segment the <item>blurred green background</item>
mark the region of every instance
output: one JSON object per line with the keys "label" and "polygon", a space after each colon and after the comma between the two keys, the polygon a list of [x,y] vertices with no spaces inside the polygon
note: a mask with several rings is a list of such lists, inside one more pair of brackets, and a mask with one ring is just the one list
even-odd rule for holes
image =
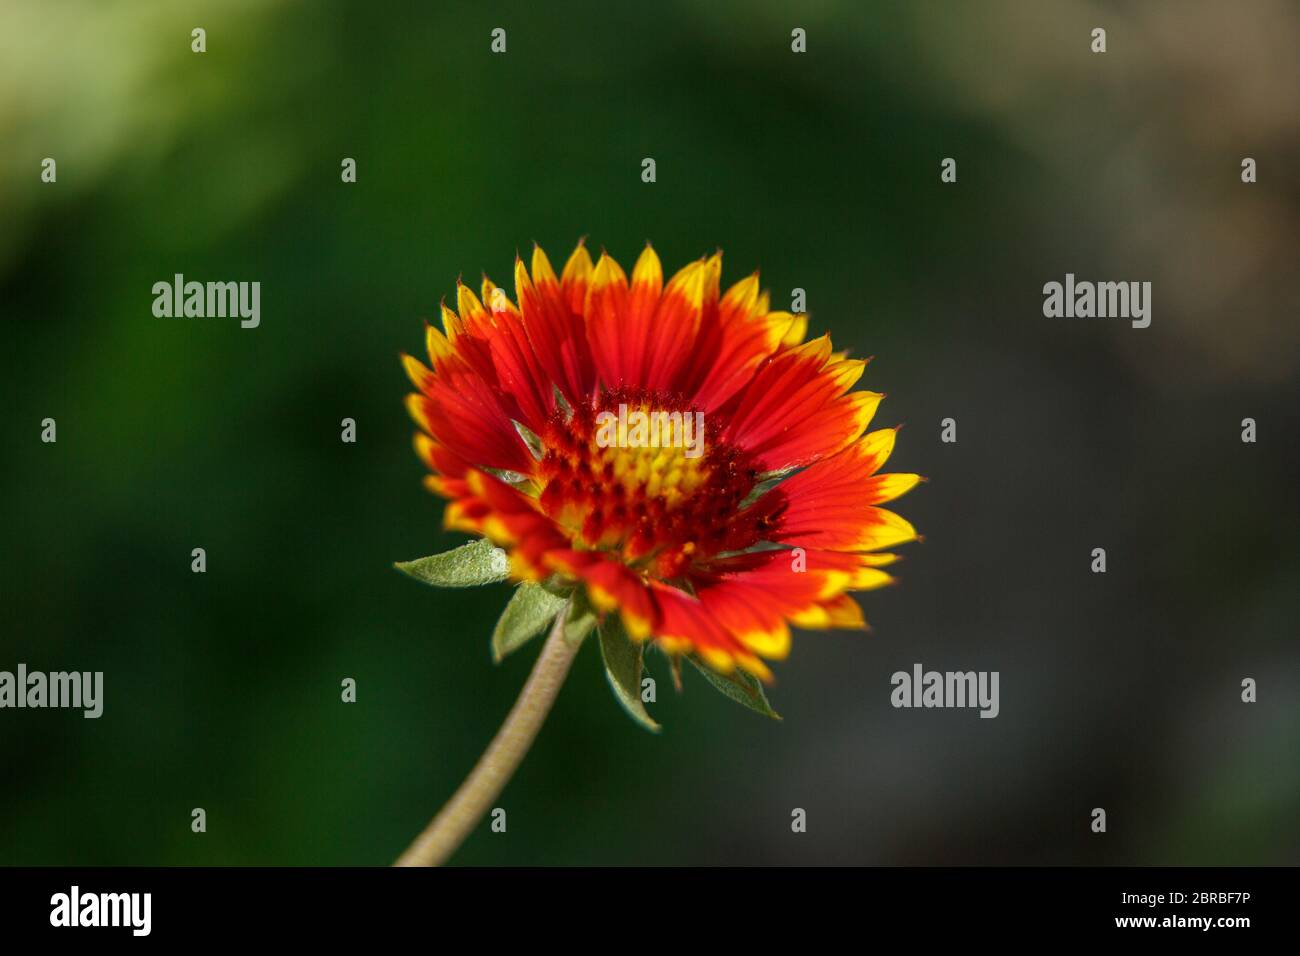
{"label": "blurred green background", "polygon": [[[4,380],[0,669],[103,670],[106,712],[98,721],[65,711],[0,711],[0,864],[387,864],[420,830],[471,766],[522,686],[535,646],[494,668],[487,640],[509,588],[440,593],[398,575],[390,564],[454,546],[412,451],[398,353],[422,348],[422,320],[483,270],[509,288],[513,256],[540,241],[558,267],[580,235],[629,264],[649,238],[669,269],[721,246],[726,284],[759,268],[778,308],[804,287],[814,331],[873,361],[863,385],[888,393],[876,423],[906,423],[893,464],[932,479],[898,505],[928,539],[907,549],[900,587],[863,596],[872,634],[800,634],[771,691],[780,725],[731,705],[691,673],[679,698],[657,658],[659,738],[636,729],[607,691],[595,646],[584,648],[547,727],[505,796],[507,834],[478,830],[455,860],[466,864],[1252,864],[1300,862],[1297,430],[1300,10],[1288,3],[665,3],[6,2],[0,8],[0,309]],[[891,709],[889,675],[912,666],[1001,671],[1001,715]],[[1064,276],[1153,282],[1153,325],[1043,318],[1041,287]],[[261,327],[243,331],[234,319],[155,319],[151,286],[179,272],[192,279],[261,281]],[[1089,573],[1090,550],[1108,549],[1108,574]],[[1241,678],[1258,680],[1259,703],[1240,703]],[[1108,29],[1108,53],[1089,52],[1092,27]],[[940,184],[941,158],[957,159],[958,183]],[[1258,160],[1259,183],[1239,181],[1243,156]],[[1088,831],[1095,806],[1109,811],[1107,835]],[[207,549],[208,573],[190,573],[191,548]],[[958,443],[939,443],[943,417],[957,419]],[[492,28],[507,29],[507,54],[489,52]],[[359,422],[355,446],[339,441],[344,416]],[[340,703],[342,678],[357,679],[358,703]],[[191,808],[206,808],[208,833],[190,832]],[[1238,439],[1245,416],[1258,420],[1258,444]],[[43,418],[57,419],[58,444],[40,443]],[[793,807],[808,811],[808,833],[790,833]],[[57,159],[58,183],[40,182],[42,158]],[[656,158],[658,182],[641,183],[641,158]],[[358,182],[340,182],[342,158],[357,159]],[[790,52],[792,28],[807,30],[807,54]],[[192,28],[207,30],[207,53],[190,52]]]}

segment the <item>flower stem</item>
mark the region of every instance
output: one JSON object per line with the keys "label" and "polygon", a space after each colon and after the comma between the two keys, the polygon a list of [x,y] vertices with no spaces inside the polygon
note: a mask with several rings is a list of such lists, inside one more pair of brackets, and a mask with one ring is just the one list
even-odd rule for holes
{"label": "flower stem", "polygon": [[549,635],[520,694],[501,727],[473,769],[452,797],[424,830],[396,861],[394,866],[437,866],[445,862],[458,848],[506,785],[532,744],[566,677],[579,645],[565,637],[565,626],[569,609],[567,604],[557,616]]}

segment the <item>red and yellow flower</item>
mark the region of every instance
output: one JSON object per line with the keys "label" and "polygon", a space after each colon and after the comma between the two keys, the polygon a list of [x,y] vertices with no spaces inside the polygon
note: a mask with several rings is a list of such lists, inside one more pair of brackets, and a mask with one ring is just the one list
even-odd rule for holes
{"label": "red and yellow flower", "polygon": [[[458,282],[456,311],[442,306],[442,328],[427,327],[428,366],[407,355],[402,358],[416,390],[407,403],[417,425],[416,450],[431,472],[425,484],[448,500],[446,526],[484,536],[508,552],[511,577],[534,583],[558,577],[581,587],[599,612],[618,613],[632,638],[654,642],[671,655],[690,654],[722,673],[742,670],[770,681],[764,659],[781,660],[790,648],[790,628],[864,628],[862,612],[849,593],[888,585],[889,549],[917,537],[911,523],[882,506],[918,483],[917,474],[879,474],[894,445],[897,429],[866,430],[883,394],[853,389],[867,363],[833,351],[827,336],[805,341],[806,317],[772,309],[755,273],[720,292],[721,254],[690,263],[665,282],[659,259],[648,245],[629,276],[605,253],[595,263],[580,242],[558,277],[541,248],[534,249],[530,270],[516,260],[514,300],[485,278],[479,295]],[[649,412],[703,413],[703,452],[692,458],[683,447],[626,447],[597,441],[597,421],[621,405]]]}

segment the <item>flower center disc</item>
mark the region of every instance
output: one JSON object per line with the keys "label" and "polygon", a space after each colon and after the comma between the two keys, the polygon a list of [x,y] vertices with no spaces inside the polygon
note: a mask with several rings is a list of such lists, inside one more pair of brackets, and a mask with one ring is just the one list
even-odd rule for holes
{"label": "flower center disc", "polygon": [[541,437],[546,452],[537,468],[542,510],[571,533],[575,547],[616,552],[624,562],[662,580],[683,576],[692,562],[725,551],[742,550],[759,541],[763,522],[741,512],[740,506],[754,486],[759,474],[745,453],[721,441],[702,413],[676,398],[643,390],[617,389],[599,395],[592,403],[572,410],[556,409]]}

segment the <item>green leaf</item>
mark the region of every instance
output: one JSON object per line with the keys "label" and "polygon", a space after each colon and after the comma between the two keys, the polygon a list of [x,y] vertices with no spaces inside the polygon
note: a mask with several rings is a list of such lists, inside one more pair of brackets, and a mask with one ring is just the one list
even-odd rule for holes
{"label": "green leaf", "polygon": [[730,675],[723,675],[691,658],[687,658],[698,671],[722,694],[758,713],[776,720],[782,720],[781,716],[771,707],[761,684],[755,677],[738,669]]}
{"label": "green leaf", "polygon": [[647,713],[641,699],[641,677],[643,670],[644,644],[633,640],[627,635],[617,612],[612,612],[599,624],[599,638],[608,681],[616,697],[627,713],[642,727],[652,732],[659,732],[660,726]]}
{"label": "green leaf", "polygon": [[450,551],[406,562],[397,562],[394,567],[406,574],[427,584],[442,587],[466,587],[504,581],[507,577],[508,562],[505,552],[494,546],[488,539],[479,539]]}
{"label": "green leaf", "polygon": [[566,599],[555,596],[539,585],[525,582],[517,588],[498,621],[491,639],[491,646],[494,662],[499,663],[509,654],[549,627],[554,618],[566,605]]}
{"label": "green leaf", "polygon": [[573,591],[571,599],[572,603],[567,616],[565,627],[565,636],[570,643],[577,646],[586,638],[597,623],[597,616],[587,599],[585,592],[582,588],[578,588]]}

